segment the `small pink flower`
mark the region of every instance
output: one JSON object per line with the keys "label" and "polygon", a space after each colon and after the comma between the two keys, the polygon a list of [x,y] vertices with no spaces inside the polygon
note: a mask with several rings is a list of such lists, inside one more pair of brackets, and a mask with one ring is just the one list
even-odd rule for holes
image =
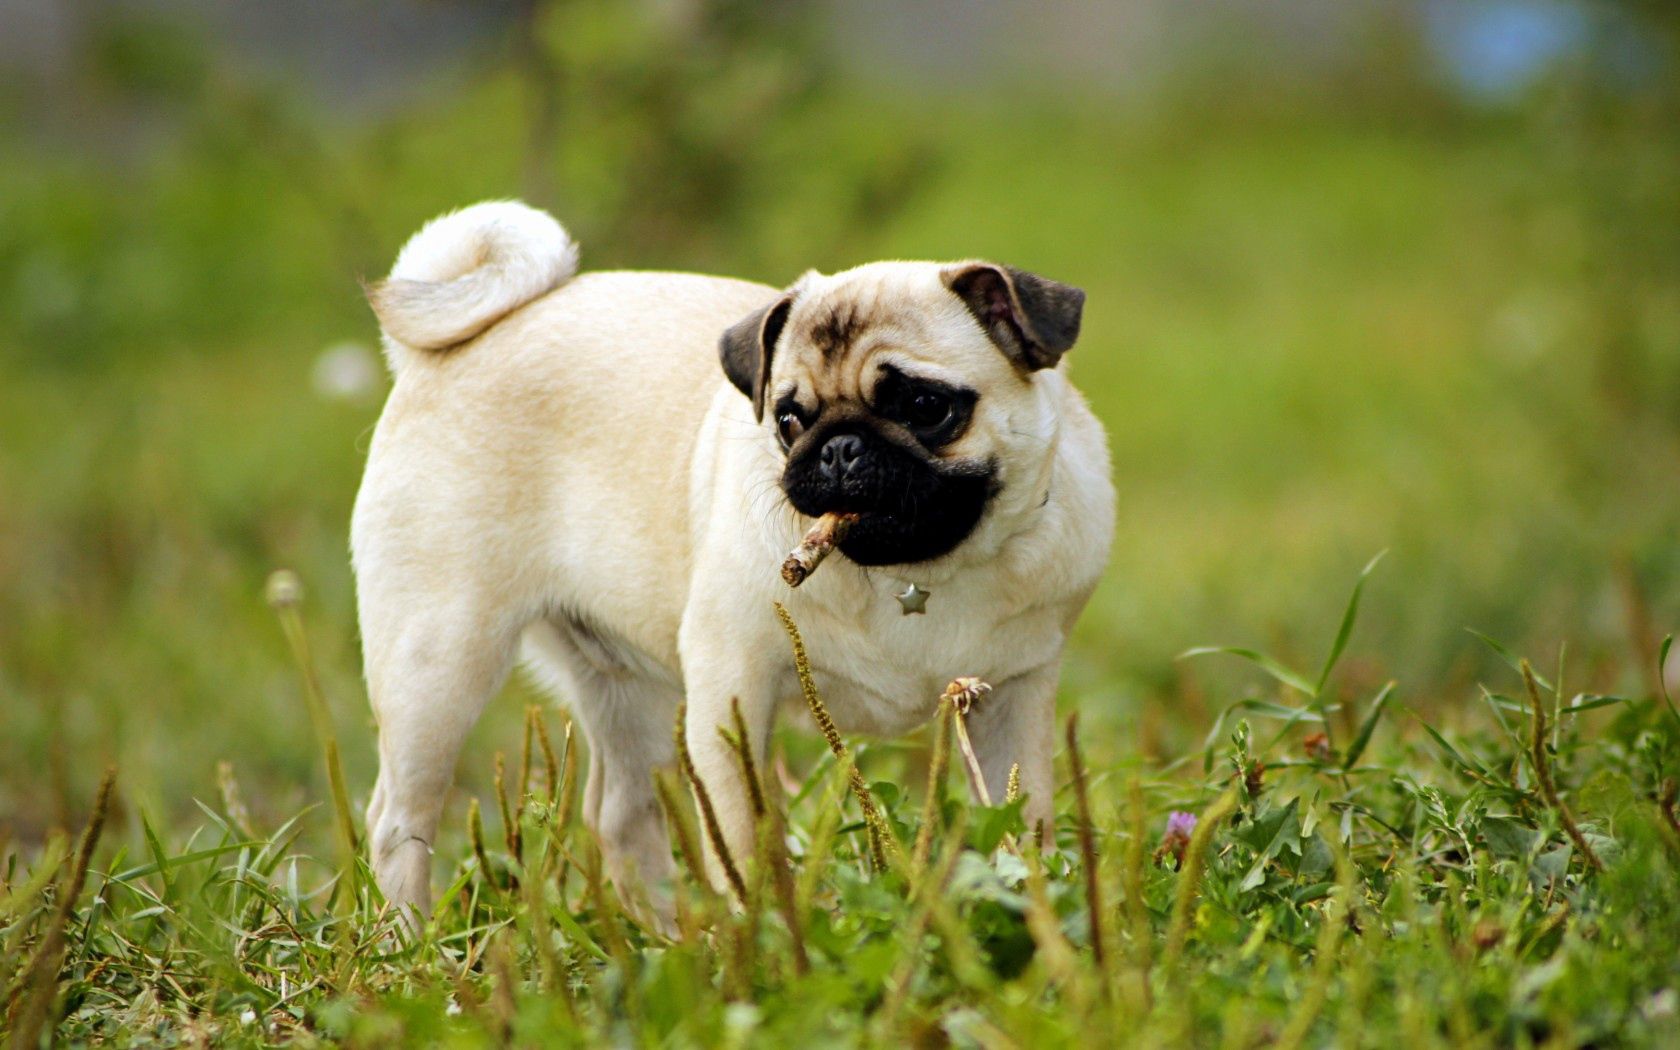
{"label": "small pink flower", "polygon": [[1165,856],[1172,856],[1175,869],[1181,866],[1184,854],[1197,824],[1197,818],[1195,814],[1183,811],[1172,811],[1169,815],[1160,845],[1155,854],[1157,860]]}

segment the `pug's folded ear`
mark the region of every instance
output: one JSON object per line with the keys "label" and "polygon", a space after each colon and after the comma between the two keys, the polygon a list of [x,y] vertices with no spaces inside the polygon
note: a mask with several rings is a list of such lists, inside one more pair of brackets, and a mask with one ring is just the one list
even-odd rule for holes
{"label": "pug's folded ear", "polygon": [[1081,289],[1014,268],[986,263],[970,263],[953,266],[942,273],[943,283],[964,302],[982,328],[1005,355],[1020,368],[1028,372],[1055,366],[1078,337],[1085,294]]}
{"label": "pug's folded ear", "polygon": [[755,419],[762,421],[764,412],[765,395],[774,349],[790,310],[793,297],[789,293],[726,329],[720,338],[719,353],[724,372],[733,385],[753,401]]}

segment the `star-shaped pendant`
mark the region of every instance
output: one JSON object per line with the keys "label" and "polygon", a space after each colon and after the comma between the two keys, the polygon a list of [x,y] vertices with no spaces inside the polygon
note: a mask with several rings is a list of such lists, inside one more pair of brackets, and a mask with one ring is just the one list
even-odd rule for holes
{"label": "star-shaped pendant", "polygon": [[912,581],[904,591],[895,595],[901,606],[902,615],[919,614],[926,614],[926,602],[931,592],[921,589]]}

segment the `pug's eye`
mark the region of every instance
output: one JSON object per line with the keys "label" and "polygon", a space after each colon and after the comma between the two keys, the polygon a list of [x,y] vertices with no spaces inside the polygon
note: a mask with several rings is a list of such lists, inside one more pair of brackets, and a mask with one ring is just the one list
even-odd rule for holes
{"label": "pug's eye", "polygon": [[781,413],[778,417],[777,422],[778,436],[784,448],[789,447],[806,430],[806,425],[797,413],[789,411]]}
{"label": "pug's eye", "polygon": [[904,405],[903,421],[910,429],[927,431],[939,429],[950,420],[953,410],[953,402],[946,394],[924,389],[913,394]]}
{"label": "pug's eye", "polygon": [[960,437],[970,421],[978,396],[973,390],[951,386],[934,380],[911,377],[888,364],[883,365],[871,399],[871,407],[876,414],[905,428],[925,448],[935,450],[945,447]]}

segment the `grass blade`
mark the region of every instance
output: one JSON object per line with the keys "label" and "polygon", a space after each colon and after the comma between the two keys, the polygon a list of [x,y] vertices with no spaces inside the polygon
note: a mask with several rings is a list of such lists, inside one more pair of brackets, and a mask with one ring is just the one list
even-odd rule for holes
{"label": "grass blade", "polygon": [[1482,779],[1486,778],[1487,770],[1478,763],[1472,762],[1463,755],[1438,731],[1414,711],[1409,711],[1442,750],[1451,763],[1463,771],[1467,771]]}
{"label": "grass blade", "polygon": [[228,843],[172,857],[165,857],[152,863],[131,868],[106,876],[111,880],[120,883],[192,864],[200,860],[208,859],[244,849],[259,847],[268,840],[255,839]]}
{"label": "grass blade", "polygon": [[1344,770],[1352,768],[1364,752],[1372,736],[1374,729],[1397,685],[1395,681],[1389,680],[1379,692],[1373,701],[1370,709],[1347,748],[1341,764]]}
{"label": "grass blade", "polygon": [[1528,663],[1523,661],[1521,667],[1533,711],[1531,758],[1542,793],[1556,813],[1569,837],[1593,869],[1603,871],[1603,864],[1575,821],[1573,814],[1561,798],[1557,790],[1546,745],[1546,716],[1537,685],[1537,679]]}
{"label": "grass blade", "polygon": [[[1465,628],[1466,631],[1481,641],[1497,655],[1514,671],[1522,676],[1523,672],[1522,666],[1523,661],[1502,644],[1488,635],[1472,628]],[[1535,680],[1542,689],[1553,690],[1553,685],[1537,673],[1534,673]]]}
{"label": "grass blade", "polygon": [[1315,688],[1311,694],[1316,697],[1321,694],[1344,651],[1356,620],[1363,588],[1375,568],[1387,554],[1386,548],[1374,556],[1361,571],[1355,584],[1334,641],[1321,671]]}
{"label": "grass blade", "polygon": [[48,1022],[66,949],[66,929],[85,884],[92,856],[107,817],[116,774],[115,767],[106,771],[98,791],[92,812],[82,834],[70,873],[49,928],[31,960],[18,987],[22,997],[13,1020],[12,1047],[36,1047]]}
{"label": "grass blade", "polygon": [[1214,654],[1233,655],[1253,663],[1275,679],[1308,697],[1315,697],[1318,689],[1302,675],[1294,671],[1273,658],[1254,650],[1238,647],[1196,647],[1181,653],[1178,659]]}

